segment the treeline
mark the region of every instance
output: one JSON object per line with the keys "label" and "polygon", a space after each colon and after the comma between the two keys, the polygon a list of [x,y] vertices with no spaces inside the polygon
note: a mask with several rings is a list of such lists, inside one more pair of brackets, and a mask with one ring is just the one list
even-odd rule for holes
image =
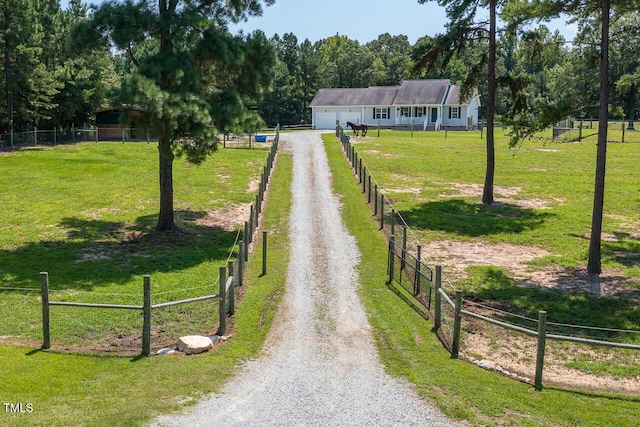
{"label": "treeline", "polygon": [[[2,0],[3,11],[0,15],[0,44],[3,50],[2,92],[0,96],[0,132],[31,130],[35,128],[67,128],[90,122],[92,110],[113,105],[122,82],[135,68],[130,54],[105,46],[99,50],[79,50],[70,43],[73,25],[90,18],[92,12],[79,0],[71,0],[67,9],[62,10],[58,0]],[[412,74],[417,56],[414,52],[421,52],[434,43],[434,38],[425,36],[412,45],[406,36],[384,33],[374,40],[363,44],[339,34],[320,41],[298,40],[294,33],[273,36],[269,41],[276,50],[277,60],[271,70],[273,83],[260,102],[249,107],[258,112],[267,125],[310,123],[309,104],[318,89],[325,87],[357,87],[397,85],[405,78],[447,78],[460,85],[471,74],[481,75],[487,72],[477,66],[488,47],[475,43],[473,50],[461,49],[439,66]],[[526,33],[498,32],[496,73],[498,80],[496,115],[506,115],[526,98],[528,102],[575,105],[573,116],[594,116],[598,103],[598,83],[599,33],[597,22],[581,24],[577,37],[570,41],[542,26]],[[640,12],[631,12],[613,23],[610,51],[610,113],[612,117],[636,119],[640,109],[638,86],[640,79]],[[488,92],[481,79],[476,86],[482,98]],[[132,49],[152,49],[141,42]]]}

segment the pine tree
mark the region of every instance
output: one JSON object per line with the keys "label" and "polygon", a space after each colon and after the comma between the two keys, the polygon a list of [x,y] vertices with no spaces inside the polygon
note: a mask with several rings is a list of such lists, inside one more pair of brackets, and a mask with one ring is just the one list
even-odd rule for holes
{"label": "pine tree", "polygon": [[[439,35],[429,43],[421,44],[414,52],[413,57],[415,61],[413,73],[418,73],[425,69],[429,71],[437,65],[446,66],[456,53],[470,50],[486,41],[488,45],[486,55],[482,55],[477,63],[470,68],[463,85],[463,94],[468,94],[480,78],[485,78],[487,86],[486,105],[486,166],[482,200],[483,204],[490,205],[494,203],[495,149],[495,139],[494,135],[497,85],[496,72],[496,42],[498,11],[498,7],[504,4],[507,0],[417,0],[422,4],[433,1],[446,8],[446,12],[450,21],[447,25],[448,30],[446,34]],[[488,21],[477,16],[488,7]],[[481,71],[486,67],[486,74]]]}
{"label": "pine tree", "polygon": [[[240,124],[255,123],[255,114],[249,110],[248,105],[258,100],[271,82],[271,70],[275,60],[273,49],[262,32],[256,32],[250,35],[230,35],[227,24],[263,12],[260,0],[206,0],[194,1],[172,0],[118,2],[114,0],[96,7],[89,21],[76,27],[74,32],[75,46],[86,46],[91,43],[111,46],[125,53],[136,68],[120,90],[120,101],[125,104],[134,104],[144,110],[143,123],[159,135],[159,162],[160,208],[156,230],[175,230],[172,168],[175,155],[185,155],[191,162],[200,162],[217,149],[216,131],[224,131]],[[156,43],[153,50],[135,49],[150,38]],[[264,0],[263,4],[270,5],[274,0]]]}

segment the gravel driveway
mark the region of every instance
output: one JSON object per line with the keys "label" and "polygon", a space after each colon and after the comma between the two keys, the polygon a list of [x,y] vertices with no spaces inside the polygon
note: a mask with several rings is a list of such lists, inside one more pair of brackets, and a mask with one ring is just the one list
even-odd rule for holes
{"label": "gravel driveway", "polygon": [[354,239],[341,223],[339,199],[332,192],[331,177],[323,144],[316,130],[283,135],[284,142],[294,154],[293,205],[290,219],[291,241],[291,258],[285,295],[261,357],[247,362],[236,378],[225,387],[221,395],[215,395],[202,401],[181,416],[164,416],[157,419],[157,425],[193,426],[197,425],[288,426],[384,426],[399,425],[450,426],[455,424],[418,397],[408,384],[385,373],[380,363],[364,310],[357,296],[358,276],[355,269],[360,256]]}

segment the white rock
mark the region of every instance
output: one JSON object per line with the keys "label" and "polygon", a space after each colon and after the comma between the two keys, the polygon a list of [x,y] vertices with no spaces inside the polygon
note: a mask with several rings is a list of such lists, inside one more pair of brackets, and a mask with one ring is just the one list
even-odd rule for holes
{"label": "white rock", "polygon": [[494,362],[484,359],[477,362],[477,366],[487,370],[496,370],[496,366],[497,366]]}
{"label": "white rock", "polygon": [[213,345],[212,341],[209,337],[196,335],[188,336],[181,337],[177,340],[176,345],[177,349],[182,352],[186,354],[196,354],[204,352],[209,350]]}

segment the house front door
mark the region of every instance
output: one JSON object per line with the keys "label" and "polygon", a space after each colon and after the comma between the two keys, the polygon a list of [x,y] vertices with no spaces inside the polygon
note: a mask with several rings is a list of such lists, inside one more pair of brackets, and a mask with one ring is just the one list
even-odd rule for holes
{"label": "house front door", "polygon": [[436,108],[431,108],[431,123],[436,123],[438,119],[438,109]]}

